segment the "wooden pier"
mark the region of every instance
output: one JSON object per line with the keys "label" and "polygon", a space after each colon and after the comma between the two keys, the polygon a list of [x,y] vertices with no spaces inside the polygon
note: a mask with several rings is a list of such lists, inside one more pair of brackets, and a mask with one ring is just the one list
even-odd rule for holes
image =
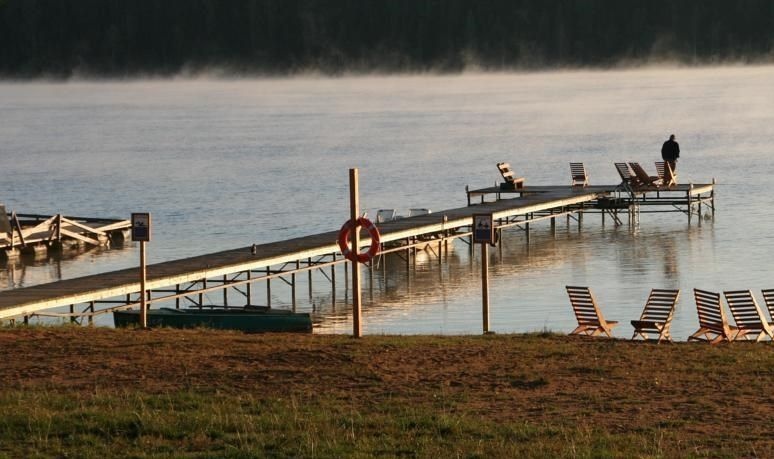
{"label": "wooden pier", "polygon": [[80,245],[102,246],[109,244],[112,239],[123,238],[130,225],[128,220],[64,216],[60,214],[54,215],[49,215],[6,213],[4,206],[0,205],[0,258],[14,258],[25,252],[34,254],[45,253],[51,250],[58,251],[69,246]]}
{"label": "wooden pier", "polygon": [[[680,212],[690,219],[705,212],[714,213],[714,188],[714,184],[680,185],[667,189],[647,188],[634,191],[620,185],[574,187],[568,186],[532,186],[510,191],[498,188],[466,189],[468,206],[380,223],[382,250],[376,260],[390,253],[403,253],[407,261],[421,249],[440,257],[447,243],[459,239],[471,245],[472,213],[493,213],[497,231],[516,226],[525,229],[528,236],[530,224],[547,220],[555,232],[556,218],[574,219],[580,227],[585,213],[596,213],[618,225],[623,224],[622,216],[627,215],[627,224],[636,225],[642,212]],[[256,282],[265,283],[265,301],[271,306],[272,280],[278,279],[289,286],[292,306],[296,305],[297,277],[307,272],[311,297],[312,271],[320,271],[332,284],[335,298],[335,265],[346,263],[336,242],[338,231],[333,231],[299,238],[252,246],[150,265],[147,269],[146,300],[149,305],[205,306],[204,295],[215,292],[221,293],[220,306],[241,306],[254,303]],[[67,317],[91,322],[95,315],[138,306],[141,298],[138,269],[126,269],[106,273],[0,292],[0,319],[12,320],[37,316]],[[361,239],[361,246],[370,245],[368,237]]]}

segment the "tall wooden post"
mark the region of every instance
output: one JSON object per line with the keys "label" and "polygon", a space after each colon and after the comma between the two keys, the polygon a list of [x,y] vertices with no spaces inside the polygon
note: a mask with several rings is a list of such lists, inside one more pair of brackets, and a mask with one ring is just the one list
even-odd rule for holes
{"label": "tall wooden post", "polygon": [[473,214],[471,229],[472,229],[472,243],[478,243],[481,247],[481,262],[482,294],[482,317],[483,333],[488,335],[490,318],[489,315],[489,283],[488,270],[489,266],[488,251],[488,246],[495,243],[495,237],[494,219],[492,214]]}
{"label": "tall wooden post", "polygon": [[[351,234],[351,253],[358,254],[360,243],[359,228],[356,223],[359,216],[359,188],[358,169],[354,168],[349,170],[350,194],[350,215],[351,221],[355,224]],[[352,261],[352,276],[353,306],[353,336],[357,338],[362,337],[361,308],[361,289],[360,266],[356,259]]]}
{"label": "tall wooden post", "polygon": [[146,269],[146,241],[140,241],[140,285],[141,295],[140,326],[143,328],[147,328],[147,310],[146,287],[147,272]]}
{"label": "tall wooden post", "polygon": [[147,329],[147,295],[146,282],[147,278],[146,261],[146,243],[151,240],[151,213],[132,213],[131,217],[132,231],[132,241],[140,242],[140,304],[141,308],[140,313],[140,326]]}
{"label": "tall wooden post", "polygon": [[489,333],[489,288],[488,265],[488,244],[484,243],[481,243],[481,255],[482,259],[481,263],[482,269],[482,311],[483,333]]}

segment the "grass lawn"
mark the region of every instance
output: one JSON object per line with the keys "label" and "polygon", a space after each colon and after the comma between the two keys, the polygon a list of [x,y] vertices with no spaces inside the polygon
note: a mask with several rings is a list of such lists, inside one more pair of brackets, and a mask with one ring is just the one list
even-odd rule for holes
{"label": "grass lawn", "polygon": [[248,335],[234,332],[199,330],[131,330],[61,326],[0,328],[0,342],[4,355],[0,368],[0,457],[621,457],[771,457],[774,453],[774,345],[746,343],[715,346],[682,343],[666,345],[551,335],[427,336],[369,336],[358,340],[345,336],[272,334]]}

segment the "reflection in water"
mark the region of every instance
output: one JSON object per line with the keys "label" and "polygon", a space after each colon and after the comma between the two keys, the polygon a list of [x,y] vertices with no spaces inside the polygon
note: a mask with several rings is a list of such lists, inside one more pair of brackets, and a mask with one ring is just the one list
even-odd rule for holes
{"label": "reflection in water", "polygon": [[131,243],[119,242],[113,242],[110,247],[98,247],[87,245],[74,245],[68,246],[59,251],[22,252],[19,256],[8,259],[0,259],[0,291],[9,289],[18,288],[61,280],[67,277],[64,273],[69,265],[84,263],[95,257],[105,257],[129,247]]}
{"label": "reflection in water", "polygon": [[[604,311],[623,323],[618,336],[628,336],[627,321],[637,318],[651,288],[682,288],[683,297],[673,329],[678,337],[689,334],[695,322],[691,292],[680,277],[682,253],[690,254],[694,248],[701,251],[706,242],[703,236],[712,230],[712,225],[675,227],[674,223],[662,231],[658,227],[633,231],[626,227],[605,227],[586,225],[580,233],[572,226],[553,234],[547,228],[533,230],[528,243],[523,232],[511,230],[504,232],[501,246],[490,251],[490,291],[493,329],[504,331],[526,331],[546,328],[559,331],[573,329],[574,319],[563,289],[564,285],[589,285],[597,292]],[[371,333],[479,333],[480,327],[480,253],[477,246],[473,250],[458,240],[448,255],[442,255],[442,263],[433,255],[420,256],[410,263],[396,255],[390,255],[370,283],[366,273],[364,284],[365,329]],[[348,332],[350,325],[350,313],[347,304],[338,304],[335,315],[318,310],[318,332]],[[546,284],[545,279],[562,279],[561,283]]]}

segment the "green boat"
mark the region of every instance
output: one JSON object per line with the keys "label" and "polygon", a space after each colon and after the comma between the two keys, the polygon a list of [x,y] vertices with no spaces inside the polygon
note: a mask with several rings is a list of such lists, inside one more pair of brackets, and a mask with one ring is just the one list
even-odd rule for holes
{"label": "green boat", "polygon": [[[203,327],[217,329],[240,330],[246,332],[304,332],[308,333],[312,331],[312,321],[309,313],[295,313],[291,311],[258,306],[247,306],[243,308],[220,308],[212,307],[179,309],[169,308],[149,309],[147,315],[147,326],[153,327],[190,328]],[[113,311],[114,323],[116,327],[125,327],[138,326],[140,322],[140,310],[135,310]]]}

